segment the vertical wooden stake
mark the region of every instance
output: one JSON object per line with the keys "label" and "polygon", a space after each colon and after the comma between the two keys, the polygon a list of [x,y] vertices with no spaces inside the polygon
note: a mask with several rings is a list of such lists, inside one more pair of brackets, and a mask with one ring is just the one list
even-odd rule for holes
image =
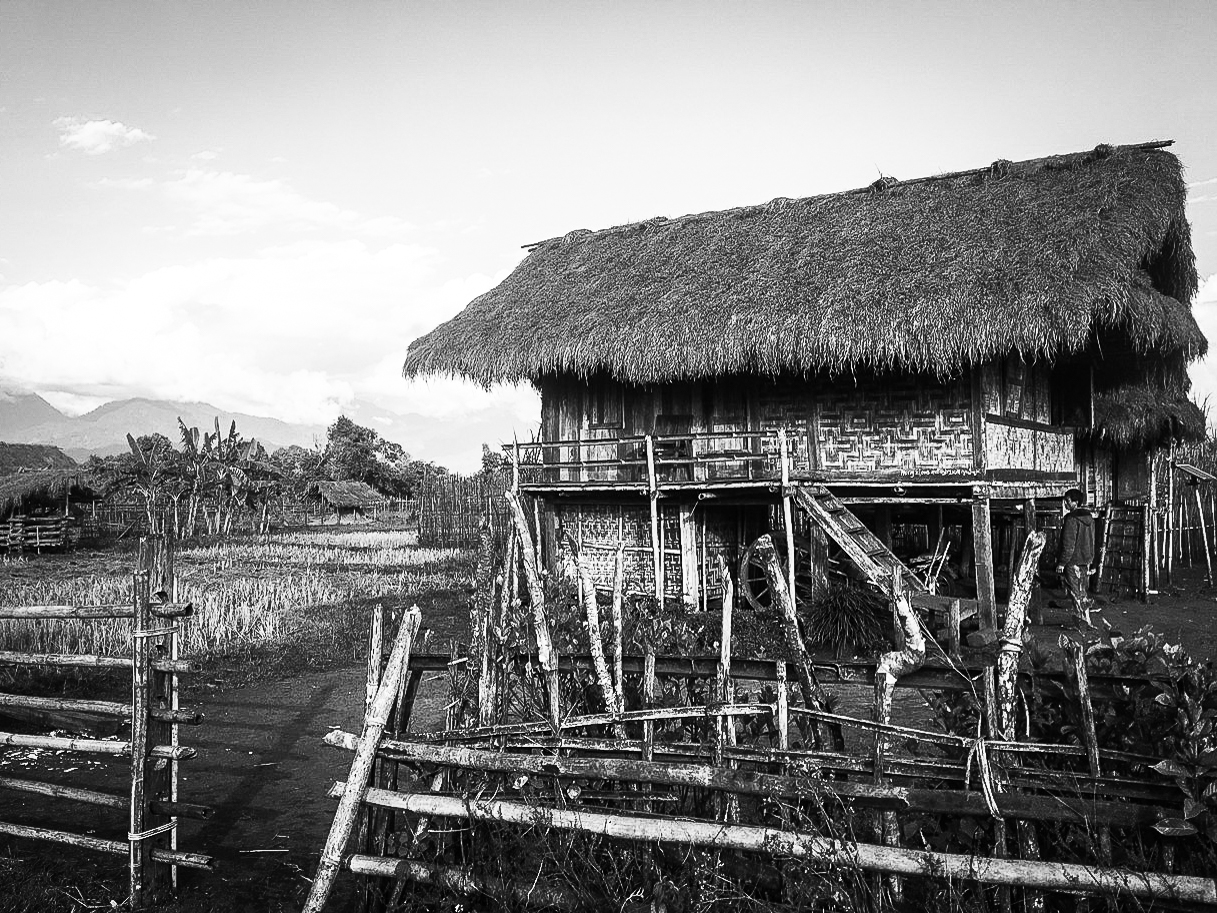
{"label": "vertical wooden stake", "polygon": [[375,754],[387,723],[420,621],[420,611],[414,607],[405,613],[376,696],[368,713],[332,826],[322,853],[317,872],[303,908],[303,913],[320,913],[326,902],[341,864],[343,854],[352,831],[356,815],[365,793]]}
{"label": "vertical wooden stake", "polygon": [[[147,828],[146,766],[148,761],[149,685],[149,642],[144,632],[150,628],[149,594],[149,573],[145,568],[134,572],[132,592],[133,619],[132,630],[132,709],[129,834],[134,835],[144,832]],[[131,840],[129,858],[130,893],[132,909],[139,910],[150,905],[151,896],[148,867],[150,848],[144,840]]]}
{"label": "vertical wooden stake", "polygon": [[[1088,765],[1091,775],[1097,777],[1101,776],[1101,763],[1092,701],[1090,695],[1083,645],[1069,637],[1061,634],[1058,644],[1065,652],[1069,668],[1077,688],[1079,706],[1082,722],[1082,739],[1087,752]],[[1099,823],[1098,828],[1101,862],[1105,865],[1110,865],[1112,861],[1112,845],[1110,828]]]}
{"label": "vertical wooden stake", "polygon": [[795,567],[796,561],[794,541],[793,518],[790,491],[790,463],[787,436],[784,428],[779,428],[778,433],[781,464],[781,484],[783,516],[787,557],[787,583],[792,604],[798,603],[795,585]]}
{"label": "vertical wooden stake", "polygon": [[956,658],[960,656],[961,618],[962,613],[960,600],[956,598],[950,601],[948,610],[947,647],[949,655]]}
{"label": "vertical wooden stake", "polygon": [[1203,550],[1208,578],[1208,582],[1210,586],[1214,584],[1212,559],[1208,539],[1207,527],[1204,516],[1204,506],[1199,484],[1195,488],[1195,494],[1201,545]]}
{"label": "vertical wooden stake", "polygon": [[538,661],[546,677],[550,722],[556,733],[560,717],[560,697],[558,671],[558,657],[552,643],[547,616],[546,597],[536,561],[536,553],[523,509],[517,495],[510,491],[505,494],[520,542],[526,581],[532,607],[534,634],[537,643]]}
{"label": "vertical wooden stake", "polygon": [[662,547],[660,537],[658,506],[658,494],[653,437],[649,433],[645,437],[649,492],[651,534],[655,598],[659,611],[663,609],[665,592]]}
{"label": "vertical wooden stake", "polygon": [[[787,671],[787,663],[783,660],[776,660],[775,666],[776,700],[777,700],[776,721],[778,748],[783,752],[789,750],[789,705]],[[782,768],[785,769],[785,761]]]}
{"label": "vertical wooden stake", "polygon": [[624,709],[623,670],[623,635],[624,621],[623,614],[624,586],[624,543],[619,540],[615,554],[613,594],[611,608],[613,630],[614,666],[613,670],[616,693],[617,706]]}
{"label": "vertical wooden stake", "polygon": [[997,629],[997,619],[992,546],[990,498],[987,494],[978,494],[973,498],[972,509],[974,554],[976,581],[981,626],[993,630]]}

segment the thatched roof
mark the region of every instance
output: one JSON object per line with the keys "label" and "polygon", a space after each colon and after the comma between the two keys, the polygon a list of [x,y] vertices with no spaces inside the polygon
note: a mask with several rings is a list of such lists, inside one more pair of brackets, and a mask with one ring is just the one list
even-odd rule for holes
{"label": "thatched roof", "polygon": [[16,472],[0,476],[0,519],[35,506],[51,503],[61,505],[69,494],[83,497],[89,495],[97,482],[78,468],[70,469],[58,468]]}
{"label": "thatched roof", "polygon": [[1176,441],[1200,441],[1206,437],[1206,416],[1200,407],[1189,398],[1183,389],[1162,389],[1151,385],[1133,384],[1096,394],[1094,401],[1094,423],[1092,428],[1079,430],[1079,436],[1097,443],[1125,450],[1142,450]]}
{"label": "thatched roof", "polygon": [[384,502],[385,497],[367,484],[359,481],[318,481],[309,486],[309,494],[319,498],[336,509],[365,509]]}
{"label": "thatched roof", "polygon": [[772,374],[901,369],[945,374],[1014,350],[1032,359],[1082,350],[1099,337],[1106,351],[1154,352],[1182,361],[1202,355],[1207,344],[1188,308],[1197,286],[1180,162],[1158,144],[1112,148],[1021,163],[997,162],[987,169],[906,182],[883,179],[863,190],[645,222],[595,232],[582,230],[538,244],[505,281],[409,347],[404,374],[457,374],[486,384],[570,373],[586,377],[603,372],[628,382],[649,383],[741,373]]}

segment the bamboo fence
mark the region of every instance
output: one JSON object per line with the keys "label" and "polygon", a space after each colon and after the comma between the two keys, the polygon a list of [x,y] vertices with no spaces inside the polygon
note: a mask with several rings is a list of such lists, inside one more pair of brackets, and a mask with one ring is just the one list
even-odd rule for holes
{"label": "bamboo fence", "polygon": [[511,483],[510,475],[505,469],[468,475],[428,474],[420,488],[417,503],[420,546],[445,548],[471,548],[479,545],[482,525],[485,518],[489,518],[492,538],[502,539],[511,522],[503,498]]}
{"label": "bamboo fence", "polygon": [[[762,548],[784,635],[779,657],[733,656],[733,601],[728,574],[717,656],[624,654],[619,585],[606,613],[586,584],[569,622],[584,626],[590,653],[559,655],[551,629],[564,623],[531,560],[537,554],[527,512],[512,492],[513,535],[499,563],[478,573],[485,586],[471,602],[470,646],[446,656],[405,656],[418,617],[404,617],[387,664],[382,641],[393,619],[374,620],[368,672],[368,719],[361,734],[333,731],[324,741],[356,754],[349,777],[330,791],[341,803],[305,912],[321,911],[339,867],[363,876],[360,911],[394,910],[409,891],[423,908],[464,896],[520,906],[595,909],[625,901],[587,882],[631,858],[708,858],[716,878],[760,897],[793,865],[858,876],[880,908],[900,905],[912,879],[971,885],[1007,908],[1020,897],[1028,909],[1041,909],[1048,892],[1217,906],[1217,884],[1209,878],[1116,867],[1107,850],[1079,862],[1046,838],[1063,829],[1100,836],[1114,828],[1144,828],[1176,815],[1177,787],[1150,768],[1158,759],[1100,748],[1088,708],[1092,692],[1130,687],[1143,680],[1019,671],[1027,608],[1044,536],[1029,534],[1015,568],[1009,603],[994,643],[968,658],[936,646],[896,577],[891,586],[898,645],[875,663],[817,662],[806,650],[789,602],[788,573],[771,548]],[[1050,681],[1075,688],[1083,744],[1038,744],[1021,735],[1020,706],[1028,690]],[[894,716],[893,699],[911,689],[970,696],[982,712],[976,730],[962,735]],[[413,699],[423,673],[447,671],[452,686],[445,723],[438,732],[411,728]],[[971,823],[980,836],[971,854],[906,845],[908,829],[927,819]],[[832,700],[845,693],[863,695],[870,712],[842,713]],[[525,628],[525,650],[508,633]]]}
{"label": "bamboo fence", "polygon": [[59,801],[126,810],[126,840],[113,840],[47,828],[0,821],[0,833],[22,838],[48,841],[128,857],[131,909],[147,909],[176,886],[177,866],[211,870],[213,858],[177,849],[178,818],[209,818],[211,808],[178,800],[178,763],[194,756],[194,749],[179,744],[179,726],[202,723],[202,712],[179,706],[178,675],[195,671],[197,666],[179,656],[180,626],[192,613],[192,605],[173,601],[173,540],[160,536],[141,538],[129,604],[73,606],[0,606],[0,617],[39,623],[55,619],[128,619],[131,623],[131,653],[125,656],[0,652],[0,665],[130,670],[132,678],[131,702],[43,697],[0,693],[0,710],[19,710],[43,720],[82,715],[114,718],[131,723],[128,739],[119,741],[34,734],[0,732],[0,744],[127,759],[130,767],[130,789],[126,796],[18,777],[0,777],[0,789],[35,794]]}

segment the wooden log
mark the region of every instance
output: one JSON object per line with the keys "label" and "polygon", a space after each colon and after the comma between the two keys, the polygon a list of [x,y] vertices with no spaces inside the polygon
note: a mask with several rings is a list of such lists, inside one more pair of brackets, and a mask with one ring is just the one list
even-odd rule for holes
{"label": "wooden log", "polygon": [[303,913],[318,913],[325,905],[341,863],[342,855],[353,828],[362,795],[366,787],[377,747],[389,717],[420,621],[420,612],[416,606],[405,612],[375,699],[366,717],[359,748],[352,763],[347,783],[323,850],[316,875],[303,908]]}
{"label": "wooden log", "polygon": [[54,605],[0,606],[0,619],[83,619],[132,618],[132,607],[128,603],[79,606]]}
{"label": "wooden log", "polygon": [[[585,626],[597,682],[605,707],[610,714],[618,714],[624,708],[617,703],[617,692],[612,680],[603,648],[603,642],[596,591],[590,571],[576,549],[574,558],[583,596],[583,604],[585,619]],[[618,725],[618,736],[625,737],[624,729]]]}
{"label": "wooden log", "polygon": [[546,679],[550,723],[556,727],[560,718],[560,697],[558,673],[558,656],[552,644],[547,615],[547,602],[536,559],[537,554],[523,509],[518,496],[509,490],[505,495],[520,543],[526,582],[532,607],[534,635],[537,643],[538,660]]}
{"label": "wooden log", "polygon": [[[767,534],[758,539],[754,546],[754,553],[762,563],[773,602],[781,617],[783,632],[789,657],[794,664],[797,679],[802,690],[805,707],[820,709],[824,706],[822,690],[816,678],[814,667],[799,630],[797,613],[793,598],[778,562],[772,538]],[[823,739],[818,727],[814,727],[813,734],[818,748]],[[834,733],[835,740],[840,742],[839,733]]]}
{"label": "wooden log", "polygon": [[[723,584],[723,602],[721,614],[720,645],[719,660],[715,677],[715,699],[725,705],[731,703],[733,695],[731,680],[733,607],[734,593],[729,571],[725,559],[719,555],[719,570]],[[722,753],[727,741],[726,727],[732,724],[722,718],[717,718],[715,730],[715,764],[722,764]]]}
{"label": "wooden log", "polygon": [[486,896],[510,903],[513,909],[517,905],[566,910],[572,910],[581,908],[579,894],[564,884],[540,880],[512,881],[481,875],[469,867],[436,865],[395,857],[373,856],[354,854],[344,860],[344,864],[352,873],[368,876],[376,876],[437,886],[453,893],[471,896]]}
{"label": "wooden log", "polygon": [[[634,758],[572,757],[505,752],[386,739],[382,739],[378,752],[384,756],[420,764],[434,764],[465,769],[513,774],[526,773],[568,779],[597,779],[717,790],[744,795],[771,796],[832,802],[845,797],[872,808],[908,809],[908,789],[901,787],[787,776],[704,764],[692,764],[640,761]],[[325,737],[326,744],[341,747],[358,746],[359,740],[350,733],[332,732]]]}
{"label": "wooden log", "polygon": [[1141,898],[1167,898],[1183,902],[1217,904],[1217,884],[1210,878],[1122,870],[1056,862],[1009,860],[853,843],[801,833],[760,827],[678,819],[640,817],[552,808],[502,800],[413,794],[403,795],[369,788],[364,801],[416,814],[581,831],[616,839],[669,842],[801,858],[822,864],[853,866],[863,870],[1071,892],[1124,894]]}
{"label": "wooden log", "polygon": [[0,693],[0,708],[8,707],[47,711],[62,711],[72,713],[83,713],[124,719],[131,717],[131,706],[118,702],[31,696]]}
{"label": "wooden log", "polygon": [[[47,840],[114,855],[126,855],[129,851],[129,843],[43,828],[0,822],[0,833],[27,839]],[[213,857],[199,854],[156,849],[152,852],[153,860],[162,863],[209,871],[215,870]]]}
{"label": "wooden log", "polygon": [[204,722],[205,716],[202,710],[197,708],[188,708],[170,709],[154,708],[149,713],[150,720],[175,725],[199,725]]}
{"label": "wooden log", "polygon": [[0,778],[0,789],[4,789],[37,794],[59,799],[112,808],[126,809],[128,801],[126,797],[93,790],[4,776]]}
{"label": "wooden log", "polygon": [[29,653],[14,651],[0,651],[0,665],[37,666],[95,668],[131,669],[131,658],[88,654],[53,654]]}
{"label": "wooden log", "polygon": [[[1011,579],[1009,598],[1004,620],[996,668],[999,736],[1006,741],[1016,741],[1016,704],[1018,671],[1029,605],[1034,584],[1034,578],[1045,542],[1044,535],[1033,529],[1027,536],[1017,570]],[[1038,859],[1040,854],[1037,834],[1032,823],[1024,820],[1018,822],[1017,829],[1021,854],[1024,859]],[[1043,894],[1028,891],[1025,898],[1026,908],[1031,911],[1041,911],[1044,906]]]}

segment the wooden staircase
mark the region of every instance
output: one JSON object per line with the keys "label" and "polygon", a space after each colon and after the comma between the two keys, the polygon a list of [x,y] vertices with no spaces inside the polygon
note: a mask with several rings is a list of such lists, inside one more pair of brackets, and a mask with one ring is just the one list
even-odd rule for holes
{"label": "wooden staircase", "polygon": [[801,510],[836,542],[850,560],[871,583],[886,591],[890,589],[893,572],[901,571],[905,591],[917,595],[928,594],[928,588],[919,576],[906,566],[864,523],[824,486],[800,486],[793,490],[792,497]]}

